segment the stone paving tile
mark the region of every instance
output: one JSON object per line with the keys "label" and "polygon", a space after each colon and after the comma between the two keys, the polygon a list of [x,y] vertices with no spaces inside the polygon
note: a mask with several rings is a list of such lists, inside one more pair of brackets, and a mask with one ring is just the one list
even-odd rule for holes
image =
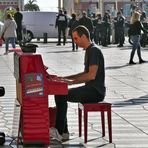
{"label": "stone paving tile", "polygon": [[[69,129],[71,136],[70,135],[71,140],[68,141],[61,144],[54,141],[52,141],[50,147],[53,148],[58,148],[62,147],[67,148],[83,148],[81,147],[95,148],[99,147],[106,148],[148,148],[148,113],[147,115],[148,109],[148,79],[147,75],[148,71],[148,64],[137,64],[133,66],[128,66],[129,55],[131,50],[128,50],[132,47],[128,46],[122,48],[118,48],[114,45],[106,48],[102,48],[105,57],[106,71],[106,82],[107,90],[106,101],[113,103],[112,108],[113,136],[113,143],[111,144],[108,142],[107,123],[106,121],[106,135],[103,139],[101,136],[101,132],[100,113],[89,114],[89,119],[88,130],[89,128],[88,137],[88,143],[84,145],[84,134],[80,139],[78,136],[78,112],[76,103],[69,103],[68,114]],[[13,138],[17,137],[19,114],[20,107],[16,106],[17,102],[15,100],[16,96],[15,91],[15,79],[13,75],[13,53],[11,53],[7,56],[3,56],[4,48],[0,51],[0,77],[1,85],[6,88],[6,95],[0,98],[0,131],[4,131],[7,136],[7,140],[3,148],[7,147],[12,142],[12,146],[16,148],[16,144],[17,138],[15,139]],[[49,44],[44,44],[40,43],[37,52],[42,54],[44,63],[46,65],[49,67],[48,72],[53,74],[62,75],[72,74],[83,70],[83,61],[84,51],[80,49],[76,52],[71,52],[71,44],[67,44],[66,46],[56,47],[56,45],[51,43]],[[145,60],[148,59],[148,50],[142,49],[143,56]],[[49,106],[55,106],[53,96],[49,96]],[[138,61],[136,56],[134,61]],[[22,146],[20,145],[17,147],[22,148]]]}

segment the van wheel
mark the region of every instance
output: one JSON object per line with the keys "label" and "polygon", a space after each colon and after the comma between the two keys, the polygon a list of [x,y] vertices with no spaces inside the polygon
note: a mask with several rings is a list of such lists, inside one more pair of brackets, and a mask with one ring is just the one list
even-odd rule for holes
{"label": "van wheel", "polygon": [[33,39],[33,33],[31,31],[27,30],[27,34],[26,41],[29,42]]}

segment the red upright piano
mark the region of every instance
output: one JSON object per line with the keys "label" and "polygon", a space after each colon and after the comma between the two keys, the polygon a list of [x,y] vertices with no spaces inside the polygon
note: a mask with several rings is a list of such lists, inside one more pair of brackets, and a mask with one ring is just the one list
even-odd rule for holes
{"label": "red upright piano", "polygon": [[48,95],[63,95],[68,93],[68,88],[67,83],[60,81],[60,79],[55,79],[56,76],[48,74],[45,67],[43,63],[42,57],[40,54],[24,53],[20,51],[14,53],[14,75],[16,79],[16,85],[17,99],[19,102],[21,107],[20,120],[19,133],[18,137],[22,139],[23,144],[42,144],[49,145],[50,143],[50,133],[49,135],[50,120],[48,106]]}

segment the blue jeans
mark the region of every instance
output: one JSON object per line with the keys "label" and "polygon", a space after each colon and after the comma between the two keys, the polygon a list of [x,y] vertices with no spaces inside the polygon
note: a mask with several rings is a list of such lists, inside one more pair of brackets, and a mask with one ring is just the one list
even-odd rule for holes
{"label": "blue jeans", "polygon": [[141,57],[141,51],[140,38],[141,38],[140,35],[132,35],[131,38],[133,42],[133,45],[130,57],[131,62],[132,61],[136,50],[137,48],[137,53],[139,60],[143,59]]}
{"label": "blue jeans", "polygon": [[13,48],[17,47],[16,46],[15,43],[16,38],[14,37],[9,37],[5,39],[5,44],[6,52],[8,52],[9,46],[9,41],[11,43]]}
{"label": "blue jeans", "polygon": [[104,100],[104,96],[99,93],[95,88],[86,86],[79,86],[81,87],[73,88],[69,89],[68,91],[68,95],[55,95],[55,101],[57,109],[56,119],[56,123],[55,127],[61,135],[64,133],[68,132],[67,119],[67,102],[75,102],[88,103],[95,103],[100,102]]}

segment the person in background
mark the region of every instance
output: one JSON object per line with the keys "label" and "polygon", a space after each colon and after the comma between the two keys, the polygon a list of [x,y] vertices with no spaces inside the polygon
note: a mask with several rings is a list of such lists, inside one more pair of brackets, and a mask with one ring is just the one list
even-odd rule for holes
{"label": "person in background", "polygon": [[16,10],[17,11],[14,15],[14,19],[17,25],[16,34],[17,32],[17,41],[20,42],[22,41],[22,24],[23,16],[19,9],[19,7],[17,7]]}
{"label": "person in background", "polygon": [[90,37],[92,41],[93,39],[93,24],[92,20],[88,17],[86,12],[84,10],[82,13],[82,16],[79,20],[79,24],[84,26],[89,30],[90,34]]}
{"label": "person in background", "polygon": [[140,21],[140,13],[138,11],[134,11],[131,18],[130,25],[130,32],[131,38],[133,42],[133,45],[132,50],[130,56],[129,64],[136,64],[133,60],[135,52],[137,49],[137,53],[139,60],[139,64],[146,62],[142,59],[141,54],[141,46],[140,42],[141,34],[141,30],[143,30],[143,31],[148,33],[148,31],[145,29]]}
{"label": "person in background", "polygon": [[65,45],[66,41],[66,29],[68,25],[68,23],[67,18],[65,14],[64,15],[62,10],[59,10],[59,13],[56,19],[56,22],[55,27],[58,28],[58,41],[57,46],[61,45],[61,32],[63,35],[63,45]]}
{"label": "person in background", "polygon": [[109,24],[108,33],[107,38],[108,36],[107,41],[108,42],[106,43],[111,44],[110,37],[111,39],[111,15],[110,10],[107,10],[108,14]]}
{"label": "person in background", "polygon": [[67,18],[67,22],[66,33],[66,42],[67,44],[68,31],[68,25],[70,20],[70,16],[69,18],[66,10],[64,10],[64,14]]}
{"label": "person in background", "polygon": [[66,139],[66,137],[68,141],[69,130],[68,132],[67,117],[67,110],[68,106],[67,102],[72,102],[79,103],[77,102],[86,103],[96,103],[104,100],[106,88],[105,87],[105,74],[104,57],[99,47],[90,40],[90,34],[88,29],[84,26],[80,25],[73,30],[72,33],[74,41],[79,47],[81,47],[86,50],[85,51],[84,66],[84,71],[80,72],[80,73],[68,76],[62,77],[63,81],[68,83],[68,85],[85,83],[82,85],[77,87],[69,88],[68,93],[67,95],[55,95],[55,101],[57,110],[56,119],[56,123],[55,128],[50,128],[50,136],[53,138],[59,140],[57,141],[62,141],[62,139]]}
{"label": "person in background", "polygon": [[106,45],[110,44],[110,24],[111,26],[110,16],[108,12],[109,11],[106,11],[103,17],[102,22],[102,27],[103,25],[102,32],[103,32],[102,37],[102,46],[108,46]]}
{"label": "person in background", "polygon": [[7,55],[8,53],[9,46],[9,42],[11,42],[13,48],[14,48],[16,47],[15,42],[17,35],[16,36],[16,31],[17,25],[11,14],[7,14],[6,17],[6,21],[5,19],[4,24],[1,34],[1,36],[3,36],[5,40],[5,48],[6,50],[4,54]]}
{"label": "person in background", "polygon": [[96,16],[96,17],[93,22],[94,28],[94,40],[97,45],[99,42],[99,45],[101,45],[101,41],[102,27],[102,17],[100,13],[99,12]]}
{"label": "person in background", "polygon": [[117,16],[114,20],[115,24],[115,31],[116,37],[118,41],[119,45],[116,47],[123,47],[124,41],[124,33],[125,21],[125,17],[123,16],[121,11],[119,11],[118,13],[117,11]]}
{"label": "person in background", "polygon": [[140,17],[140,21],[143,23],[148,23],[147,20],[146,12],[144,11],[143,11]]}
{"label": "person in background", "polygon": [[71,17],[73,18],[70,20],[68,25],[69,29],[69,35],[71,36],[72,42],[72,51],[75,51],[75,49],[78,50],[78,46],[75,44],[72,34],[72,30],[78,26],[79,24],[79,22],[76,18],[76,14],[74,13],[72,13]]}
{"label": "person in background", "polygon": [[[140,20],[144,27],[144,28],[148,29],[148,22],[147,18],[146,13],[147,12],[143,11],[140,17]],[[141,46],[144,47],[146,46],[148,38],[147,33],[143,32],[145,33],[142,33],[141,38]]]}

